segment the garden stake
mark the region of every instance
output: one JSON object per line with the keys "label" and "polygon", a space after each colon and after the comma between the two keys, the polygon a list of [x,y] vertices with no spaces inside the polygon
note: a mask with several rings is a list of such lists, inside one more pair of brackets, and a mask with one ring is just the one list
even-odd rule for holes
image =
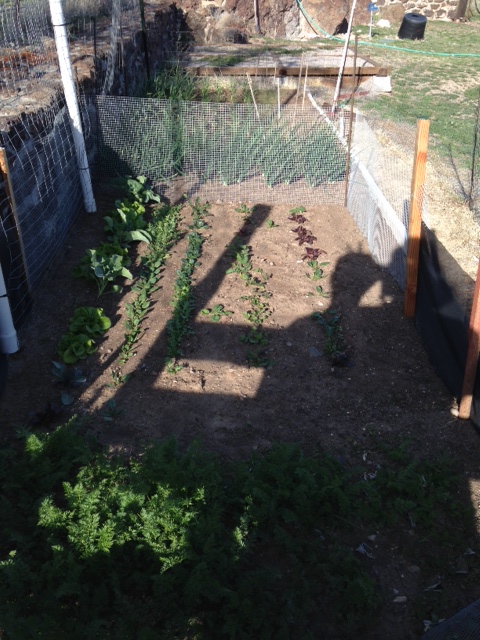
{"label": "garden stake", "polygon": [[354,112],[354,103],[356,83],[356,66],[357,62],[358,40],[358,34],[355,34],[354,54],[353,69],[353,83],[350,107],[350,119],[348,135],[346,160],[345,181],[345,195],[344,206],[347,207],[348,196],[349,180],[350,159]]}
{"label": "garden stake", "polygon": [[469,419],[471,411],[473,391],[475,382],[479,352],[480,320],[480,261],[479,261],[475,286],[469,326],[469,340],[463,385],[458,417],[462,419]]}
{"label": "garden stake", "polygon": [[255,107],[256,114],[258,119],[260,119],[260,117],[253,89],[251,78],[249,74],[247,73],[246,75],[252,97],[253,102]]}
{"label": "garden stake", "polygon": [[279,121],[281,116],[280,99],[280,78],[278,78],[277,81],[277,93],[278,111],[278,119]]}
{"label": "garden stake", "polygon": [[414,165],[412,179],[410,202],[406,269],[406,279],[404,309],[404,317],[409,318],[414,317],[417,290],[418,270],[421,229],[421,220],[424,190],[429,127],[430,121],[425,118],[418,118],[417,123],[417,130]]}
{"label": "garden stake", "polygon": [[302,111],[304,110],[305,100],[306,91],[308,72],[308,61],[306,64],[304,79],[303,99],[302,100]]}
{"label": "garden stake", "polygon": [[[27,298],[30,299],[30,288],[25,249],[21,233],[21,229],[18,218],[16,201],[14,194],[10,170],[8,162],[6,150],[4,147],[0,147],[0,176],[3,180],[6,193],[10,203],[10,207],[14,223],[12,226],[18,241],[22,258],[23,275],[24,275],[27,291]],[[26,305],[27,307],[29,303],[27,299]]]}
{"label": "garden stake", "polygon": [[300,63],[299,73],[297,85],[296,99],[295,102],[294,116],[293,120],[295,121],[296,117],[298,100],[300,88],[302,74],[303,66],[303,58],[304,54],[302,52],[302,55]]}

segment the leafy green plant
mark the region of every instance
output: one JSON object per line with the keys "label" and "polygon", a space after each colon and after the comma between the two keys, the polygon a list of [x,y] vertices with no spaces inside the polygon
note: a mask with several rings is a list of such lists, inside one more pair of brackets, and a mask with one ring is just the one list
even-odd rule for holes
{"label": "leafy green plant", "polygon": [[57,352],[65,364],[74,364],[80,360],[96,352],[98,348],[93,338],[85,334],[78,334],[68,333],[63,335],[60,340]]}
{"label": "leafy green plant", "polygon": [[69,327],[69,331],[74,334],[79,333],[84,333],[94,337],[103,335],[111,326],[111,322],[109,318],[103,314],[103,308],[93,307],[79,307],[75,309],[74,314],[70,321]]}
{"label": "leafy green plant", "polygon": [[202,202],[198,196],[194,202],[188,201],[192,211],[193,223],[190,228],[197,229],[208,228],[208,225],[204,219],[206,217],[210,215],[210,204],[207,202]]}
{"label": "leafy green plant", "polygon": [[299,214],[303,214],[306,210],[304,206],[298,206],[291,209],[290,208],[289,214],[289,218],[301,223],[305,222],[307,220],[299,220],[295,217]]}
{"label": "leafy green plant", "polygon": [[324,262],[320,263],[316,260],[309,260],[306,265],[312,269],[312,273],[306,273],[306,277],[314,281],[317,281],[325,277],[324,274],[324,269],[330,262]]}
{"label": "leafy green plant", "polygon": [[116,208],[110,212],[110,216],[105,216],[104,220],[106,224],[104,228],[110,241],[118,243],[121,245],[127,245],[135,241],[142,241],[148,243],[151,241],[151,237],[147,230],[147,223],[144,218],[145,208],[143,204],[137,201],[132,202],[116,200]]}
{"label": "leafy green plant", "polygon": [[68,333],[64,334],[60,340],[57,352],[64,364],[74,364],[80,360],[96,352],[97,348],[94,338],[102,335],[111,327],[111,322],[108,317],[103,314],[103,309],[92,307],[80,307],[75,310],[73,318],[70,320]]}
{"label": "leafy green plant", "polygon": [[[133,276],[127,267],[131,264],[128,255],[128,250],[122,247],[117,243],[102,243],[97,249],[87,249],[86,254],[82,259],[79,267],[75,268],[73,273],[74,277],[84,277],[96,282],[99,296],[103,294],[109,283],[113,282],[118,278],[124,278],[133,279]],[[117,292],[122,289],[116,286],[113,291]]]}
{"label": "leafy green plant", "polygon": [[266,227],[270,229],[275,227],[278,226],[273,220],[270,219],[266,221]]}
{"label": "leafy green plant", "polygon": [[74,398],[70,392],[70,389],[75,389],[85,383],[87,379],[84,373],[79,369],[75,367],[71,367],[61,362],[52,361],[52,372],[58,382],[62,383],[63,387],[60,396],[62,405],[67,406],[73,403]]}
{"label": "leafy green plant", "polygon": [[103,420],[107,422],[113,422],[119,417],[125,413],[124,409],[119,408],[115,400],[111,398],[106,404],[104,409],[102,413]]}
{"label": "leafy green plant", "polygon": [[247,245],[240,243],[236,243],[231,246],[228,253],[234,260],[233,265],[225,272],[228,274],[238,274],[244,282],[248,282],[250,279],[250,274],[252,267],[250,259],[251,250]]}
{"label": "leafy green plant", "polygon": [[324,312],[316,312],[312,314],[312,318],[321,325],[324,330],[326,338],[324,348],[324,352],[330,359],[333,365],[342,366],[348,363],[349,358],[347,345],[343,335],[343,331],[341,325],[341,315],[333,309],[329,309]]}
{"label": "leafy green plant", "polygon": [[230,311],[226,311],[223,304],[217,304],[210,309],[206,308],[201,310],[200,313],[203,316],[207,316],[211,321],[216,323],[220,321],[222,317],[227,317],[234,313]]}
{"label": "leafy green plant", "polygon": [[201,253],[204,238],[197,231],[193,231],[188,234],[188,246],[185,256],[182,260],[181,269],[177,271],[177,275],[174,286],[174,292],[172,300],[173,312],[171,319],[167,323],[167,358],[166,363],[168,373],[174,373],[178,371],[177,358],[182,355],[181,348],[181,343],[189,331],[189,321],[194,308],[194,303],[192,289],[192,277]]}
{"label": "leafy green plant", "polygon": [[256,352],[250,351],[247,354],[247,362],[250,367],[261,368],[269,369],[273,367],[274,363],[268,356],[267,352],[265,350],[261,350]]}
{"label": "leafy green plant", "polygon": [[252,215],[253,209],[249,207],[244,203],[240,203],[240,205],[234,209],[236,212],[242,214],[242,215],[244,219],[248,219]]}
{"label": "leafy green plant", "polygon": [[[147,253],[142,258],[142,270],[134,288],[135,298],[125,306],[127,319],[125,323],[125,329],[124,342],[120,350],[120,365],[124,365],[134,353],[135,347],[143,332],[142,323],[150,307],[150,299],[157,287],[161,277],[161,273],[168,256],[168,252],[177,240],[179,236],[178,228],[180,205],[172,207],[165,205],[156,210],[148,227],[148,233],[152,240],[149,245]],[[113,384],[122,384],[124,376],[117,372]]]}
{"label": "leafy green plant", "polygon": [[156,203],[160,203],[161,199],[159,195],[154,192],[145,176],[138,176],[135,178],[127,178],[125,187],[131,198],[136,201],[145,204],[153,202]]}
{"label": "leafy green plant", "polygon": [[139,176],[135,177],[129,176],[112,179],[111,183],[125,192],[129,201],[135,201],[145,205],[149,203],[161,203],[161,198],[152,188],[152,186],[148,179],[144,176]]}
{"label": "leafy green plant", "polygon": [[63,363],[52,361],[52,372],[56,379],[60,382],[67,388],[76,388],[85,383],[87,379],[84,373],[80,369],[69,367]]}
{"label": "leafy green plant", "polygon": [[264,301],[263,297],[258,292],[250,296],[246,296],[242,297],[243,300],[247,300],[250,304],[250,309],[243,314],[246,319],[257,328],[261,327],[265,320],[272,314],[268,303]]}
{"label": "leafy green plant", "polygon": [[260,345],[265,346],[268,344],[268,340],[264,332],[256,326],[240,337],[241,342],[254,345]]}
{"label": "leafy green plant", "polygon": [[121,385],[126,383],[129,377],[129,374],[122,374],[121,370],[114,368],[111,373],[112,381],[112,382],[109,386],[116,388],[117,387]]}
{"label": "leafy green plant", "polygon": [[[234,264],[227,270],[227,274],[237,274],[245,284],[253,290],[251,294],[241,297],[241,299],[249,303],[249,309],[243,313],[244,318],[254,327],[241,336],[240,340],[244,343],[259,346],[265,346],[269,343],[267,337],[262,328],[263,324],[272,312],[267,301],[271,295],[266,286],[270,276],[261,269],[253,269],[250,257],[250,249],[247,245],[240,243],[235,243],[231,248],[228,254],[234,258]],[[269,368],[273,363],[265,357],[263,351],[256,354],[250,350],[247,355],[247,362],[252,366],[262,366],[263,361]]]}
{"label": "leafy green plant", "polygon": [[0,450],[0,520],[3,524],[0,545],[0,617],[5,637],[32,638],[32,628],[37,636],[78,640],[98,636],[107,639],[143,637],[230,640],[242,638],[300,638],[310,640],[318,636],[312,630],[318,620],[339,637],[374,636],[375,614],[382,614],[379,587],[368,568],[352,550],[352,540],[360,540],[381,527],[411,526],[409,515],[415,517],[417,535],[401,550],[406,562],[418,565],[434,539],[444,542],[453,555],[463,548],[470,532],[468,521],[472,512],[459,504],[459,482],[452,464],[444,459],[398,461],[385,453],[385,462],[374,479],[365,481],[362,469],[349,469],[327,454],[304,455],[297,446],[277,445],[240,463],[228,463],[195,447],[181,452],[173,440],[156,443],[133,458],[114,456],[83,436],[79,422],[75,420],[46,434],[23,433],[20,446]]}

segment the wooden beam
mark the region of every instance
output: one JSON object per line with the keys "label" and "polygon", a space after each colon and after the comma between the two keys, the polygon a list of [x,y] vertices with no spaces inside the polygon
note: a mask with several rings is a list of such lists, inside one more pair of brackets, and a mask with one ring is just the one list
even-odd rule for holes
{"label": "wooden beam", "polygon": [[[190,74],[200,76],[244,76],[248,74],[253,77],[298,77],[300,72],[300,67],[241,67],[237,66],[231,67],[194,67],[190,66],[185,69]],[[385,77],[390,75],[390,67],[345,67],[343,74],[345,76],[358,77],[381,76]],[[339,67],[309,67],[308,73],[309,77],[321,77],[338,76]]]}
{"label": "wooden beam", "polygon": [[471,412],[473,393],[476,376],[479,353],[480,331],[480,261],[479,261],[475,286],[469,326],[469,340],[462,392],[459,407],[459,412],[458,417],[462,419],[469,419]]}
{"label": "wooden beam", "polygon": [[30,287],[27,266],[26,255],[17,213],[17,208],[13,188],[10,170],[8,162],[6,149],[0,146],[0,177],[4,184],[5,191],[10,202],[10,208],[12,217],[14,222],[13,226],[16,237],[18,241],[22,257],[24,276],[27,289],[27,295],[30,295]]}
{"label": "wooden beam", "polygon": [[408,239],[406,270],[406,280],[404,306],[404,316],[410,318],[414,316],[416,300],[421,229],[421,220],[425,180],[429,129],[430,121],[424,118],[417,119],[417,129],[414,164],[412,177],[410,203],[409,216]]}

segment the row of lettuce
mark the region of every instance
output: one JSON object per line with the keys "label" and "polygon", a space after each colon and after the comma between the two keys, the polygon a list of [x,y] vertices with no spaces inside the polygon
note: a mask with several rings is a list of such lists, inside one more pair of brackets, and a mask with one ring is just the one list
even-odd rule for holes
{"label": "row of lettuce", "polygon": [[[104,219],[105,240],[97,247],[88,249],[73,273],[74,277],[83,278],[96,284],[99,298],[106,294],[121,294],[126,282],[130,281],[132,295],[125,305],[125,331],[116,366],[112,367],[113,382],[117,384],[126,380],[118,371],[135,353],[136,346],[143,332],[142,324],[151,307],[153,294],[157,290],[159,281],[170,250],[180,237],[179,225],[181,205],[172,206],[162,203],[160,198],[150,187],[145,177],[123,179],[117,183],[123,190],[126,196],[115,201],[115,206]],[[82,306],[75,309],[69,323],[68,330],[60,339],[57,352],[61,362],[53,362],[53,374],[71,387],[84,383],[86,378],[74,365],[97,351],[102,338],[111,327],[111,321],[100,306]],[[181,353],[180,348],[193,307],[191,288],[191,278],[201,251],[203,237],[198,229],[201,216],[196,211],[207,211],[192,204],[194,223],[188,235],[188,247],[175,283],[172,316],[167,326],[167,370],[174,372],[178,366],[177,359]],[[135,277],[130,269],[132,264],[132,251],[134,243],[143,243],[147,246],[140,260],[140,266]],[[74,400],[69,393],[62,393],[62,404],[69,404]]]}

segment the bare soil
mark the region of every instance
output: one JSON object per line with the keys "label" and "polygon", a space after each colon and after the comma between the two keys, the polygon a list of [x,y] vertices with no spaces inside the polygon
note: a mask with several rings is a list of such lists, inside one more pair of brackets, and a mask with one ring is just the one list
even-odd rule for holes
{"label": "bare soil", "polygon": [[[306,452],[329,451],[347,465],[367,464],[374,471],[381,458],[379,443],[396,446],[409,439],[414,456],[433,458],[448,452],[458,459],[463,481],[461,500],[473,500],[476,509],[480,498],[478,479],[478,437],[470,423],[458,422],[450,412],[455,403],[431,367],[412,322],[402,317],[403,296],[395,281],[372,261],[366,245],[345,208],[334,206],[307,207],[304,226],[317,238],[312,246],[322,249],[319,261],[325,261],[324,279],[314,282],[306,277],[305,245],[300,247],[292,230],[298,225],[287,219],[292,206],[255,203],[253,218],[247,222],[234,204],[211,204],[200,267],[195,272],[195,313],[191,323],[192,331],[183,345],[182,369],[174,375],[165,372],[166,323],[171,315],[172,286],[187,245],[185,235],[172,251],[134,356],[120,371],[116,360],[124,335],[124,305],[133,295],[128,287],[122,299],[109,294],[97,299],[95,286],[71,276],[86,248],[94,247],[103,239],[102,216],[111,208],[114,196],[107,190],[98,191],[99,214],[84,216],[70,238],[69,250],[48,280],[27,326],[21,331],[21,351],[10,358],[9,382],[1,403],[0,425],[4,438],[10,439],[21,424],[38,429],[51,428],[72,414],[91,415],[87,427],[114,451],[137,452],[146,443],[174,435],[184,448],[194,440],[225,459],[245,459],[254,451],[266,451],[276,442],[297,442]],[[403,557],[402,542],[417,535],[407,521],[393,537],[375,531],[374,557],[364,559],[377,578],[387,602],[377,632],[368,634],[368,640],[418,638],[423,631],[422,616],[417,608],[426,588],[439,580],[420,560],[413,569]],[[75,392],[75,403],[56,416],[60,393],[51,373],[51,361],[57,359],[56,348],[75,307],[101,305],[114,324],[95,355],[80,363],[89,383]],[[268,338],[265,355],[272,365],[267,368],[250,367],[247,360],[250,347],[240,340],[249,328],[245,315],[249,290],[236,274],[226,274],[233,261],[228,249],[235,237],[251,247],[252,268],[266,271],[270,314],[263,327]],[[444,592],[440,609],[443,618],[451,615],[480,596],[480,586],[451,569],[442,578]],[[312,313],[331,309],[339,312],[349,358],[340,367],[324,354],[325,332],[312,318]],[[233,313],[215,323],[199,312],[218,304]],[[124,384],[114,385],[113,372],[129,377]],[[188,206],[184,208],[183,230],[192,222]],[[465,547],[478,548],[478,539],[465,541]],[[329,297],[321,297],[314,288],[320,285]],[[446,566],[453,567],[456,559],[446,557]],[[115,411],[108,410],[108,401],[114,401]],[[403,595],[406,601],[393,601]]]}

